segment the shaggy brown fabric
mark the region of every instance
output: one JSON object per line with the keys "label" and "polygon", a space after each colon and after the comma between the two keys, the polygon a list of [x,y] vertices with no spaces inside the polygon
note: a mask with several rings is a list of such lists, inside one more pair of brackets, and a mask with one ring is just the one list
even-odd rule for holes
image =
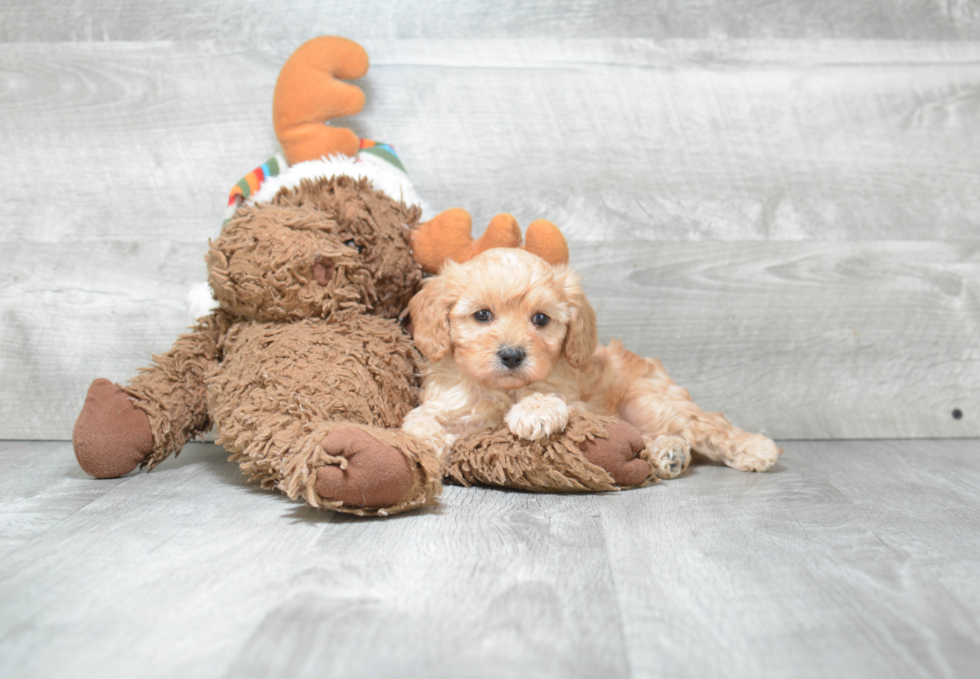
{"label": "shaggy brown fabric", "polygon": [[[290,321],[316,317],[323,318],[342,309],[361,308],[372,314],[392,318],[399,315],[419,285],[422,269],[410,258],[409,229],[416,225],[421,212],[417,206],[407,207],[370,188],[370,182],[341,176],[313,181],[305,180],[295,191],[282,190],[269,204],[242,207],[226,225],[206,257],[211,287],[222,307],[243,318],[259,321]],[[328,272],[330,277],[325,286],[322,282]]]}
{"label": "shaggy brown fabric", "polygon": [[151,469],[172,454],[178,455],[184,444],[195,436],[209,430],[212,423],[207,407],[206,374],[215,368],[221,357],[221,343],[224,335],[234,322],[227,313],[219,310],[199,320],[192,332],[181,336],[167,352],[153,357],[153,365],[140,369],[140,374],[121,387],[134,401],[135,405],[146,413],[153,435],[153,452],[140,462],[140,466]]}
{"label": "shaggy brown fabric", "polygon": [[[366,180],[339,177],[305,182],[295,190],[284,190],[268,205],[244,207],[227,223],[207,255],[212,288],[221,305],[118,392],[97,402],[121,400],[130,414],[117,416],[89,406],[80,416],[76,449],[82,462],[95,447],[111,460],[82,466],[100,474],[128,471],[138,463],[151,468],[216,423],[219,439],[250,478],[315,506],[359,513],[392,513],[433,502],[441,490],[441,470],[432,453],[397,430],[405,414],[416,405],[420,357],[396,320],[418,287],[422,271],[409,254],[409,234],[421,212],[374,191]],[[322,444],[337,427],[357,430],[357,448],[340,455],[335,445],[327,452]],[[318,471],[333,466],[347,475],[341,493],[317,494]],[[134,412],[143,416],[152,440],[128,434]],[[364,440],[374,437],[379,455],[365,454]],[[366,488],[365,467],[376,471],[376,487]],[[99,380],[93,387],[100,395],[106,388]],[[346,492],[360,485],[360,497]],[[120,439],[125,445],[106,445]]]}
{"label": "shaggy brown fabric", "polygon": [[[219,441],[252,479],[267,487],[278,487],[293,498],[301,496],[311,505],[341,509],[339,498],[321,497],[316,492],[317,469],[328,464],[346,466],[349,462],[322,449],[323,440],[336,428],[356,424],[367,425],[363,430],[402,452],[414,474],[410,494],[386,509],[388,513],[430,502],[438,495],[439,471],[434,461],[420,459],[432,456],[407,440],[391,440],[385,430],[397,428],[407,412],[417,404],[418,354],[396,321],[345,311],[324,319],[312,319],[290,323],[239,323],[231,329],[224,341],[225,360],[207,378],[209,409],[220,431]],[[362,512],[362,506],[344,507],[346,511]]]}
{"label": "shaggy brown fabric", "polygon": [[[630,464],[639,462],[645,472],[641,478],[637,475],[619,475],[631,445],[623,446],[625,433],[617,428],[618,421],[571,409],[569,423],[564,432],[536,441],[520,441],[506,428],[480,436],[468,437],[457,442],[450,454],[447,476],[459,484],[468,485],[476,483],[535,491],[555,492],[615,490],[618,485],[641,485],[654,481],[649,463],[635,459]],[[615,476],[586,456],[583,448],[590,448],[597,462],[609,462]],[[612,440],[607,430],[611,424],[616,437]],[[616,449],[606,453],[605,448]],[[616,475],[625,482],[620,484]]]}

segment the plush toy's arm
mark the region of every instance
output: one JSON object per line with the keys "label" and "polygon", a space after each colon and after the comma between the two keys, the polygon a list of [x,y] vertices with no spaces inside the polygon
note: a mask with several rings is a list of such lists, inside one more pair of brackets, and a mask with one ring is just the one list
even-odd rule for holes
{"label": "plush toy's arm", "polygon": [[518,437],[506,426],[461,438],[454,444],[447,466],[447,477],[464,485],[485,484],[540,492],[605,491],[651,483],[657,480],[650,463],[642,457],[645,444],[641,434],[629,424],[614,418],[602,417],[570,407],[568,424],[562,432],[531,440]]}
{"label": "plush toy's arm", "polygon": [[75,424],[73,435],[73,445],[79,464],[87,474],[100,478],[113,478],[127,473],[139,465],[152,468],[171,454],[176,454],[189,439],[208,430],[211,424],[207,408],[207,392],[204,377],[220,358],[221,338],[227,330],[228,322],[222,311],[217,311],[201,319],[192,332],[181,336],[167,352],[154,358],[154,364],[142,370],[123,387],[102,378],[95,380],[89,389],[84,406]]}

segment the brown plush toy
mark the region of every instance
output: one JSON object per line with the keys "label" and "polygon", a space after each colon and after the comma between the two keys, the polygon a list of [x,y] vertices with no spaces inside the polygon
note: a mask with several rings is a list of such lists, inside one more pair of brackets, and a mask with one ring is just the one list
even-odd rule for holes
{"label": "brown plush toy", "polygon": [[[73,432],[74,451],[83,470],[99,479],[120,476],[140,466],[151,469],[194,437],[217,425],[219,440],[250,478],[318,507],[360,514],[390,514],[432,503],[440,494],[443,474],[463,483],[481,482],[537,490],[602,490],[644,483],[651,478],[650,464],[636,458],[644,443],[628,425],[586,416],[572,422],[563,434],[538,442],[517,441],[507,432],[488,432],[486,437],[466,442],[444,470],[429,450],[399,429],[403,416],[416,405],[421,358],[400,322],[408,301],[420,285],[422,267],[411,255],[412,236],[425,210],[392,148],[358,139],[352,131],[324,126],[326,118],[355,113],[364,105],[361,90],[334,77],[358,77],[367,71],[367,56],[359,45],[343,38],[317,38],[300,47],[284,66],[275,90],[274,125],[286,156],[255,171],[233,193],[233,212],[208,254],[209,282],[218,306],[124,387],[99,378],[91,386]],[[414,244],[421,254],[430,244],[459,242],[440,233],[440,228],[459,234],[460,211],[449,211],[430,221]],[[521,233],[514,222],[487,231],[510,233],[500,245],[518,245]],[[528,245],[535,243],[535,229],[529,229]]]}

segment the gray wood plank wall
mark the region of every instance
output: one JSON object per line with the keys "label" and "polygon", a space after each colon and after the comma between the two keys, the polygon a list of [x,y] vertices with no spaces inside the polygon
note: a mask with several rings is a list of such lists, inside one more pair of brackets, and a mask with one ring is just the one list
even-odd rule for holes
{"label": "gray wood plank wall", "polygon": [[5,143],[5,186],[0,214],[0,438],[67,438],[89,382],[99,375],[123,382],[187,326],[185,292],[205,275],[202,259],[231,185],[276,150],[269,113],[277,69],[296,46],[316,34],[340,34],[362,41],[372,57],[365,112],[346,122],[364,136],[395,144],[422,195],[437,209],[466,206],[480,228],[497,212],[510,211],[523,223],[546,216],[564,229],[600,318],[604,340],[617,335],[639,353],[657,356],[706,408],[726,411],[738,424],[782,438],[980,436],[980,237],[980,43],[980,2],[877,0],[873,2],[581,2],[406,2],[164,2],[144,4],[108,0],[38,3],[16,0],[0,4],[0,138]]}

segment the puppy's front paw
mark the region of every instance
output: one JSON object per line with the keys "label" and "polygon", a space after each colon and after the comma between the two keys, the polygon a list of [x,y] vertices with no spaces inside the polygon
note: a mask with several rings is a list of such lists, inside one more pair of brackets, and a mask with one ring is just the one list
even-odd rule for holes
{"label": "puppy's front paw", "polygon": [[562,398],[556,395],[535,393],[526,397],[516,404],[508,411],[505,420],[511,432],[518,437],[528,440],[536,440],[564,430],[568,423],[569,417],[568,406]]}
{"label": "puppy's front paw", "polygon": [[680,437],[660,435],[654,439],[644,437],[647,444],[646,450],[640,455],[647,459],[654,468],[654,474],[661,479],[670,479],[679,476],[689,465],[691,458],[691,451],[690,444]]}

